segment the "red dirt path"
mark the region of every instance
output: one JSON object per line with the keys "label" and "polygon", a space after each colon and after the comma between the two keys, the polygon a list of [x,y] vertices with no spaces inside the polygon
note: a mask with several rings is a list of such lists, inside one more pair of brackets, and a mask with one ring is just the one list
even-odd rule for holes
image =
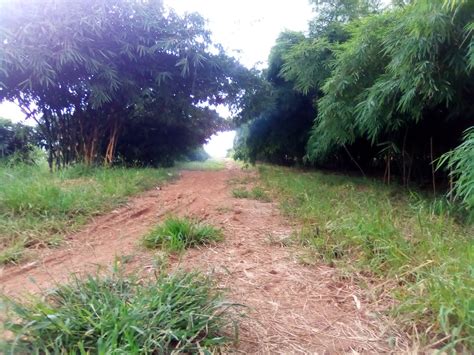
{"label": "red dirt path", "polygon": [[26,292],[36,292],[65,281],[71,273],[97,272],[98,268],[108,269],[120,256],[127,256],[127,266],[148,276],[153,270],[154,253],[143,249],[139,244],[139,238],[166,215],[192,216],[223,228],[226,240],[212,247],[189,250],[181,257],[172,259],[172,268],[198,269],[213,274],[221,286],[227,288],[229,300],[248,306],[248,314],[240,324],[240,341],[236,348],[228,349],[234,352],[257,353],[311,353],[386,352],[388,334],[383,322],[373,314],[363,292],[349,281],[341,281],[336,270],[324,265],[304,266],[299,262],[298,249],[279,245],[270,241],[289,236],[295,227],[280,214],[276,204],[233,198],[231,192],[233,186],[230,181],[253,177],[253,173],[245,172],[229,163],[224,171],[183,171],[179,180],[131,199],[127,205],[94,220],[80,232],[69,237],[61,248],[43,251],[37,262],[24,265],[7,267],[0,271],[0,286],[3,292],[10,295],[20,295]]}

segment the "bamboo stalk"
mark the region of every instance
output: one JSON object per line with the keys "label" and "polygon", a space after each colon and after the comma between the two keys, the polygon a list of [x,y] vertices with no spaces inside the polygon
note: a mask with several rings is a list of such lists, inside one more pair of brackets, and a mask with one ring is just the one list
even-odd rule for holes
{"label": "bamboo stalk", "polygon": [[433,137],[430,137],[430,151],[431,163],[432,177],[433,193],[436,194],[435,174],[434,160],[433,155]]}

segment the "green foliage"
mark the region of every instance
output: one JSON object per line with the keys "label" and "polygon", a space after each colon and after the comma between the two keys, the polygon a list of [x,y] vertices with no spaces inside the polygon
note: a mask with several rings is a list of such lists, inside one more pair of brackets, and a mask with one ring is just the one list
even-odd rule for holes
{"label": "green foliage", "polygon": [[305,146],[314,115],[314,111],[311,98],[294,91],[292,83],[286,82],[279,76],[282,68],[284,55],[290,48],[305,38],[301,33],[287,31],[282,33],[279,37],[269,56],[269,68],[262,76],[262,89],[256,93],[251,92],[252,100],[263,103],[263,106],[254,105],[242,109],[241,116],[247,119],[247,123],[238,130],[234,145],[235,151],[233,156],[237,159],[252,163],[258,160],[262,160],[282,164],[293,164],[302,160],[305,153]]}
{"label": "green foliage", "polygon": [[317,14],[310,23],[309,28],[312,36],[328,35],[329,37],[339,32],[341,28],[340,24],[351,22],[363,17],[377,12],[381,6],[381,0],[309,0],[313,5],[313,11]]}
{"label": "green foliage", "polygon": [[455,180],[455,185],[454,189],[451,193],[457,198],[461,199],[474,214],[474,126],[465,131],[463,143],[451,151],[444,154],[438,162],[438,167],[445,165],[450,172],[451,177]]}
{"label": "green foliage", "polygon": [[161,169],[133,169],[113,168],[109,169],[93,168],[77,165],[52,174],[48,172],[45,166],[36,166],[18,165],[13,167],[0,166],[0,235],[0,263],[14,262],[21,258],[22,254],[26,248],[35,246],[54,245],[58,243],[62,236],[75,230],[92,216],[105,212],[126,201],[126,197],[148,189],[159,184],[173,176],[169,171]]}
{"label": "green foliage", "polygon": [[[472,91],[472,73],[466,60],[473,34],[465,31],[474,11],[471,3],[466,3],[455,11],[443,6],[441,1],[429,1],[419,0],[410,5],[357,21],[349,25],[350,39],[337,48],[333,71],[323,88],[325,94],[318,102],[319,113],[308,144],[308,156],[315,160],[327,158],[337,147],[354,143],[356,139],[366,139],[373,143],[396,140],[401,146],[404,139],[403,130],[411,131],[422,125],[429,127],[427,120],[431,120],[430,134],[438,143],[438,151],[450,147],[473,113],[470,99]],[[407,142],[418,139],[417,151],[422,148],[421,141],[429,141],[413,135]],[[447,127],[451,127],[452,135],[447,137],[444,133]]]}
{"label": "green foliage", "polygon": [[[387,60],[383,53],[382,44],[387,34],[387,29],[395,20],[392,13],[362,19],[357,25],[351,27],[352,31],[350,40],[340,45],[335,52],[337,58],[331,76],[324,85],[325,94],[318,103],[319,112],[308,142],[308,156],[312,159],[326,156],[333,151],[335,146],[349,143],[353,143],[358,131],[354,122],[354,103],[360,98],[360,93],[375,79],[375,75],[386,65]],[[375,125],[373,129],[379,127]]]}
{"label": "green foliage", "polygon": [[0,118],[0,161],[7,158],[13,163],[35,163],[35,147],[38,143],[37,133],[34,128],[17,123],[14,123],[7,119]]}
{"label": "green foliage", "polygon": [[182,251],[188,248],[209,244],[222,240],[222,231],[215,227],[186,218],[182,218],[170,217],[161,223],[148,233],[143,239],[143,244],[148,248],[155,248],[159,247],[169,251]]}
{"label": "green foliage", "polygon": [[155,280],[143,282],[117,274],[104,278],[89,276],[83,281],[76,277],[68,284],[60,287],[42,299],[34,298],[27,302],[5,300],[10,312],[10,318],[5,327],[13,336],[3,345],[5,354],[29,353],[102,353],[123,353],[132,354],[155,353],[165,354],[175,352],[184,353],[213,352],[230,340],[223,335],[223,328],[234,323],[229,311],[231,305],[224,302],[222,292],[216,290],[212,281],[208,278],[196,272],[186,273],[180,272],[170,276],[160,276]]}
{"label": "green foliage", "polygon": [[203,144],[208,137],[226,126],[214,110],[204,107],[201,103],[236,105],[241,97],[242,83],[251,79],[250,73],[235,60],[225,55],[221,47],[213,44],[203,18],[197,14],[178,15],[171,10],[165,10],[160,0],[145,1],[123,0],[59,0],[19,0],[14,3],[0,2],[0,100],[15,100],[38,122],[49,153],[49,165],[58,167],[79,161],[88,164],[103,162],[109,166],[117,157],[129,164],[150,164],[165,163]]}
{"label": "green foliage", "polygon": [[314,38],[306,39],[295,45],[283,55],[284,61],[280,75],[287,80],[294,83],[294,88],[304,94],[308,94],[320,91],[321,86],[331,73],[330,62],[333,57],[333,44],[325,37]]}
{"label": "green foliage", "polygon": [[381,293],[388,292],[400,302],[390,311],[408,332],[417,328],[417,337],[425,346],[445,337],[445,341],[439,346],[468,352],[474,345],[472,302],[472,290],[474,283],[472,264],[474,253],[472,238],[474,231],[471,225],[460,225],[447,213],[436,213],[438,202],[412,194],[401,192],[398,186],[390,187],[364,179],[316,172],[304,173],[288,169],[264,166],[260,171],[262,180],[279,196],[283,210],[289,215],[303,222],[305,226],[296,239],[318,258],[355,272],[363,271],[365,275],[372,275],[375,281],[381,276],[381,285],[366,285],[376,299]]}
{"label": "green foliage", "polygon": [[[316,16],[310,26],[309,36],[285,31],[281,34],[271,52],[267,74],[269,89],[253,95],[255,100],[264,96],[275,98],[264,107],[249,112],[254,117],[239,129],[235,142],[235,158],[253,163],[259,160],[282,164],[301,163],[339,170],[357,170],[363,173],[380,174],[387,183],[399,179],[406,186],[413,181],[423,185],[431,184],[434,191],[446,185],[447,175],[433,169],[434,161],[458,145],[463,131],[472,125],[473,63],[474,3],[470,1],[428,0],[398,1],[390,8],[381,11],[378,1],[348,0],[314,1]],[[313,116],[312,129],[307,128],[310,120],[307,115]],[[310,109],[311,100],[318,105],[315,109]],[[302,141],[306,143],[305,156],[302,152]]]}

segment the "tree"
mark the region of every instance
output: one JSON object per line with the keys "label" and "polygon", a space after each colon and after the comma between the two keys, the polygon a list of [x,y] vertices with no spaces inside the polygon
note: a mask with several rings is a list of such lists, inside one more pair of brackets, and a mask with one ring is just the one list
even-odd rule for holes
{"label": "tree", "polygon": [[[434,170],[431,165],[434,159],[456,145],[463,130],[472,124],[473,107],[471,101],[473,86],[472,69],[468,62],[472,34],[465,31],[474,15],[473,3],[464,3],[458,10],[448,8],[440,1],[427,1],[419,0],[410,5],[357,21],[349,26],[351,39],[337,47],[333,73],[323,87],[324,95],[318,102],[319,112],[308,145],[308,156],[314,160],[327,159],[337,148],[349,145],[361,139],[367,140],[375,147],[380,144],[390,143],[398,147],[399,155],[385,155],[382,160],[387,164],[394,159],[405,182],[409,179],[412,166],[424,167],[420,174],[432,173],[434,186]],[[375,148],[370,155],[376,156]]]}
{"label": "tree", "polygon": [[14,123],[9,120],[0,117],[0,159],[15,157],[15,159],[23,162],[32,163],[31,154],[35,146],[39,143],[37,140],[37,136],[34,128],[17,123]]}
{"label": "tree", "polygon": [[275,45],[272,49],[269,58],[269,68],[262,74],[260,89],[250,92],[248,102],[255,103],[244,107],[241,113],[241,122],[246,120],[246,125],[238,131],[235,143],[235,157],[253,163],[257,160],[263,160],[283,164],[293,164],[301,161],[305,153],[305,147],[314,114],[314,110],[310,96],[293,91],[294,84],[283,79],[280,75],[285,54],[295,45],[305,38],[302,33],[286,31],[280,34]]}
{"label": "tree", "polygon": [[224,54],[219,46],[213,46],[203,18],[196,14],[190,14],[180,17],[172,11],[164,11],[161,1],[107,0],[46,0],[19,0],[13,3],[3,2],[0,12],[0,99],[17,100],[30,118],[35,119],[48,143],[49,164],[59,166],[75,161],[82,161],[89,164],[103,160],[108,165],[114,160],[118,143],[128,118],[137,116],[141,102],[156,95],[158,100],[167,94],[169,100],[188,95],[191,99],[181,103],[198,107],[204,103],[232,103],[240,93],[238,76],[245,76],[245,70]]}

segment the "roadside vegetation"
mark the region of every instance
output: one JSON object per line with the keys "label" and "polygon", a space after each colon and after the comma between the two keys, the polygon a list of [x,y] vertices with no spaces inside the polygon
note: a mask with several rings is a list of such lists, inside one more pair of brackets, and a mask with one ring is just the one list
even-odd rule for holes
{"label": "roadside vegetation", "polygon": [[117,272],[108,278],[91,276],[85,279],[73,278],[69,284],[59,287],[44,299],[34,298],[22,303],[9,299],[4,300],[8,313],[9,319],[5,324],[5,329],[13,334],[0,347],[3,354],[36,353],[92,353],[163,354],[176,353],[213,353],[232,339],[236,323],[235,315],[229,310],[234,306],[225,302],[223,292],[216,289],[212,280],[201,274],[194,272],[179,272],[175,274],[158,276],[156,280],[142,281],[138,278],[126,277]]}
{"label": "roadside vegetation", "polygon": [[397,185],[387,186],[377,181],[331,173],[310,172],[272,166],[259,166],[262,180],[280,201],[282,209],[286,214],[302,223],[302,228],[296,231],[292,241],[306,248],[302,261],[312,263],[323,261],[334,266],[358,279],[375,301],[384,303],[386,296],[389,306],[391,297],[397,300],[396,305],[386,310],[407,332],[412,334],[414,344],[467,352],[474,347],[474,316],[472,311],[474,282],[472,263],[474,259],[473,225],[459,223],[443,200],[428,198],[417,192],[406,192]]}
{"label": "roadside vegetation", "polygon": [[315,15],[309,24],[307,32],[284,31],[279,35],[268,57],[268,68],[262,72],[260,86],[248,94],[237,119],[240,124],[234,147],[236,158],[251,163],[258,161],[288,165],[296,164],[364,175],[378,175],[387,185],[397,180],[404,188],[422,185],[431,189],[434,193],[445,192],[450,203],[455,202],[466,210],[474,210],[474,180],[471,172],[474,162],[473,126],[474,2],[461,0],[428,0],[394,1],[390,4],[369,0],[312,0]]}
{"label": "roadside vegetation", "polygon": [[149,232],[143,239],[143,244],[148,248],[161,248],[166,251],[175,252],[179,252],[188,248],[215,243],[223,239],[223,234],[221,230],[211,225],[188,218],[169,217]]}
{"label": "roadside vegetation", "polygon": [[96,168],[77,165],[51,174],[45,164],[35,165],[17,164],[13,166],[0,165],[0,264],[20,261],[27,248],[32,249],[58,245],[65,235],[76,230],[93,216],[109,211],[125,202],[127,197],[161,184],[174,176],[171,170],[146,168]]}

